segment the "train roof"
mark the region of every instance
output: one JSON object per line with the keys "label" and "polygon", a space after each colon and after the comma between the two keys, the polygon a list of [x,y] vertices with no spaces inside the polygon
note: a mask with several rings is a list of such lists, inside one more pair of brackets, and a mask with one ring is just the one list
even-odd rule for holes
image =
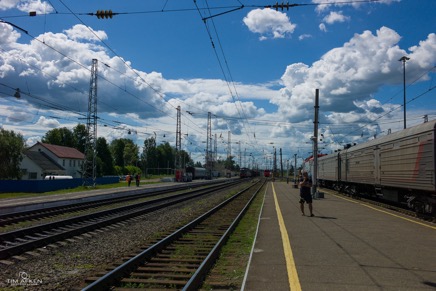
{"label": "train roof", "polygon": [[424,123],[392,133],[382,137],[360,144],[353,146],[345,150],[342,150],[342,152],[349,152],[360,149],[376,145],[390,142],[403,137],[418,135],[422,133],[427,132],[434,131],[436,127],[436,119],[431,121]]}

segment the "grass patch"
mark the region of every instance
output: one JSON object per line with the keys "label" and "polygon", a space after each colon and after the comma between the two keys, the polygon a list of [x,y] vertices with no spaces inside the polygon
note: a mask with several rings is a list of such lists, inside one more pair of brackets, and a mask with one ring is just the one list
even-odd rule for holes
{"label": "grass patch", "polygon": [[213,290],[214,288],[209,279],[216,282],[217,278],[221,278],[218,280],[224,285],[228,286],[227,290],[240,290],[251,250],[254,242],[254,237],[257,229],[258,219],[263,202],[264,192],[263,188],[256,197],[237,227],[223,248],[220,255],[213,268],[208,279],[207,278],[202,288],[205,290]]}

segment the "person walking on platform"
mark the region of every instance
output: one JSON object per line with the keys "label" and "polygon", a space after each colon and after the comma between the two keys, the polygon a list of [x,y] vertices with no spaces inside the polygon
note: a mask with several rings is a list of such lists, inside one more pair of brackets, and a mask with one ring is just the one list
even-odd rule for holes
{"label": "person walking on platform", "polygon": [[126,180],[128,184],[128,186],[129,188],[132,180],[132,177],[129,172],[127,176],[126,175]]}
{"label": "person walking on platform", "polygon": [[135,176],[136,186],[139,187],[140,183],[140,175],[138,172]]}
{"label": "person walking on platform", "polygon": [[312,182],[309,177],[307,172],[303,172],[302,179],[300,183],[300,202],[299,200],[301,211],[303,216],[305,215],[304,204],[305,202],[306,204],[307,202],[310,213],[311,218],[312,217],[314,216],[313,212],[312,201],[312,197],[311,192]]}

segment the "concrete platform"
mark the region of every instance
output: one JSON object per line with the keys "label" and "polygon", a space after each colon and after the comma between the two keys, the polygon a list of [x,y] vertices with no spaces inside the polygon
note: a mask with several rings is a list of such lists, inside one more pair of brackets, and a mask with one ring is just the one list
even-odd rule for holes
{"label": "concrete platform", "polygon": [[242,290],[399,290],[436,290],[436,225],[418,220],[395,212],[364,204],[349,198],[327,194],[321,199],[315,199],[313,203],[315,217],[302,216],[299,207],[299,190],[284,182],[269,182],[262,211],[260,217],[258,232],[247,271]]}

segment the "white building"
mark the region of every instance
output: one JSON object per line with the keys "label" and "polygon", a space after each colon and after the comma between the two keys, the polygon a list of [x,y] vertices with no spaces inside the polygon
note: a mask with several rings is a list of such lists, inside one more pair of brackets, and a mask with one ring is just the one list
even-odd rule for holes
{"label": "white building", "polygon": [[74,178],[81,178],[82,165],[84,161],[84,154],[74,148],[48,144],[38,142],[28,149],[23,155],[23,159],[20,166],[23,173],[22,180],[36,179],[39,180],[44,179],[45,176],[50,175],[64,175],[71,176]]}

